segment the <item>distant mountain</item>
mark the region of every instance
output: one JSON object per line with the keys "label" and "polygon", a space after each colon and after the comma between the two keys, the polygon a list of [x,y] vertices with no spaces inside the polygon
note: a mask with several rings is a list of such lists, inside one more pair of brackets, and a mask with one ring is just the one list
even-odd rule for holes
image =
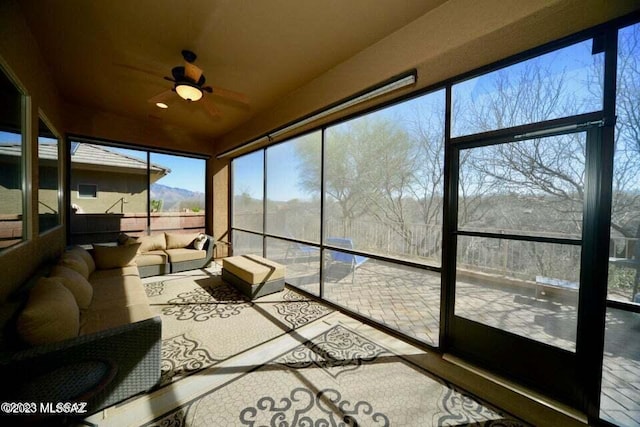
{"label": "distant mountain", "polygon": [[201,192],[196,192],[181,188],[172,187],[160,184],[154,183],[150,185],[150,200],[162,200],[162,211],[180,211],[186,208],[190,209],[197,208],[203,209],[205,202],[205,194]]}

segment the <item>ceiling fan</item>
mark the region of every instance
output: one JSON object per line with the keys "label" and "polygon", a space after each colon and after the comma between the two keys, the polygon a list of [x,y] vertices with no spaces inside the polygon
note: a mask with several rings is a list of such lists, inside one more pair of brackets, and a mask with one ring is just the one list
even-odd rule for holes
{"label": "ceiling fan", "polygon": [[167,108],[167,105],[163,103],[176,93],[181,98],[189,102],[200,102],[204,109],[213,117],[219,116],[219,111],[208,97],[204,97],[205,92],[240,104],[244,106],[248,106],[248,101],[246,95],[229,90],[213,86],[205,86],[205,77],[202,70],[194,64],[197,57],[196,54],[188,50],[182,50],[182,55],[185,61],[184,66],[177,66],[171,69],[172,77],[163,77],[174,84],[173,88],[156,95],[148,100],[148,102],[155,104],[162,108]]}

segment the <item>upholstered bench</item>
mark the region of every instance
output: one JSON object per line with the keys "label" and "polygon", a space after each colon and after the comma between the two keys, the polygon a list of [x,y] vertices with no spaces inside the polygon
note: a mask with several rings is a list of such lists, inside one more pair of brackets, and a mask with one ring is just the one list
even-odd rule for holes
{"label": "upholstered bench", "polygon": [[223,258],[222,279],[233,285],[249,298],[252,299],[283,290],[284,286],[285,266],[256,255],[245,255]]}

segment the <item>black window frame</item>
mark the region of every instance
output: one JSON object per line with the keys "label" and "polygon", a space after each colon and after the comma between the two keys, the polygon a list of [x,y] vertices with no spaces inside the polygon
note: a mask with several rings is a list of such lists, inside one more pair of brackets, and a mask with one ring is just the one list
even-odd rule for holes
{"label": "black window frame", "polygon": [[[91,137],[75,134],[67,134],[64,140],[64,150],[67,155],[65,157],[64,191],[63,196],[65,206],[70,206],[71,200],[71,192],[75,190],[71,187],[72,164],[71,160],[72,154],[78,148],[78,144],[85,143],[100,145],[108,147],[140,151],[144,152],[146,160],[147,204],[147,209],[145,234],[149,234],[153,231],[151,228],[151,216],[150,175],[150,158],[151,154],[163,154],[182,157],[187,157],[205,161],[205,204],[208,198],[206,193],[209,188],[207,184],[207,176],[209,176],[210,160],[211,156],[199,153],[176,150],[172,150],[129,142],[124,142],[96,137]],[[72,222],[72,209],[66,209],[65,213],[66,225],[66,236],[67,242],[74,242],[74,234],[71,226]],[[205,223],[204,226],[206,234],[211,234],[212,230],[213,209],[207,209],[205,205]],[[91,185],[96,185],[96,193],[99,191],[96,184],[88,184]]]}
{"label": "black window frame", "polygon": [[[613,149],[616,93],[617,33],[619,29],[640,22],[640,12],[636,11],[626,16],[581,31],[447,79],[437,83],[323,124],[311,127],[280,140],[269,138],[268,146],[246,151],[234,158],[260,150],[318,130],[322,131],[322,152],[324,160],[324,132],[326,128],[414,98],[424,94],[442,89],[446,91],[444,176],[445,174],[442,255],[442,267],[437,269],[354,250],[333,247],[322,242],[317,246],[322,250],[338,250],[355,255],[363,255],[375,259],[424,268],[440,272],[442,276],[440,337],[438,348],[431,346],[334,304],[328,303],[366,323],[373,324],[391,334],[399,336],[417,346],[442,354],[448,351],[447,336],[451,304],[455,297],[451,279],[455,276],[454,263],[449,262],[455,255],[456,248],[455,241],[444,236],[457,232],[454,228],[457,203],[454,197],[456,182],[451,178],[453,173],[452,166],[456,164],[456,150],[467,142],[491,137],[497,140],[507,140],[513,137],[512,132],[525,133],[558,126],[569,119],[555,119],[546,124],[534,123],[511,129],[498,129],[482,134],[467,135],[451,138],[451,123],[452,87],[456,83],[593,38],[596,48],[605,51],[605,73],[602,111],[584,114],[585,122],[601,122],[597,131],[602,142],[589,145],[587,172],[597,185],[587,189],[586,200],[587,205],[582,238],[584,275],[593,283],[598,281],[606,283],[609,245],[611,198],[611,170],[613,166]],[[584,373],[583,387],[586,395],[584,409],[590,421],[609,424],[600,418],[600,392],[604,344],[604,325],[606,308],[622,309],[631,312],[640,313],[640,305],[608,299],[606,295],[606,286],[594,286],[595,291],[581,298],[580,312],[588,312],[591,316],[582,316],[587,321],[578,325],[579,345],[587,356],[580,361],[579,370]],[[250,233],[263,238],[271,237],[296,243],[309,243],[300,240],[280,237],[237,228],[230,222],[230,229]],[[231,219],[233,212],[233,197],[229,194],[229,213]],[[324,195],[324,177],[321,178],[321,191]],[[323,268],[320,268],[320,279],[322,284]],[[230,171],[230,184],[234,174]],[[321,234],[324,221],[321,217]],[[324,216],[324,205],[320,213]]]}

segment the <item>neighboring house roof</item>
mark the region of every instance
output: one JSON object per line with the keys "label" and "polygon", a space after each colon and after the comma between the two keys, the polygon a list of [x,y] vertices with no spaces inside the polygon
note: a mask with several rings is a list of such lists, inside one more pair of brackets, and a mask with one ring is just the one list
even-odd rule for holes
{"label": "neighboring house roof", "polygon": [[[101,165],[109,165],[119,167],[141,169],[146,169],[147,165],[146,160],[142,160],[134,157],[112,151],[103,146],[95,145],[87,143],[80,143],[72,153],[71,158],[72,163],[77,163]],[[171,169],[152,163],[149,168],[154,171],[159,172],[165,175],[171,172]]]}
{"label": "neighboring house roof", "polygon": [[11,143],[7,144],[4,143],[0,144],[0,155],[13,156],[21,156],[22,154],[21,144],[13,143]]}
{"label": "neighboring house roof", "polygon": [[[72,163],[77,164],[97,165],[133,169],[146,169],[146,161],[130,156],[112,151],[103,146],[86,143],[80,143],[72,153],[71,158]],[[57,144],[41,143],[38,144],[39,158],[55,160],[57,157]],[[0,146],[0,156],[21,156],[21,144],[12,143],[8,144],[2,143]],[[151,163],[150,169],[157,174],[166,175],[172,171],[170,169],[157,164]]]}

